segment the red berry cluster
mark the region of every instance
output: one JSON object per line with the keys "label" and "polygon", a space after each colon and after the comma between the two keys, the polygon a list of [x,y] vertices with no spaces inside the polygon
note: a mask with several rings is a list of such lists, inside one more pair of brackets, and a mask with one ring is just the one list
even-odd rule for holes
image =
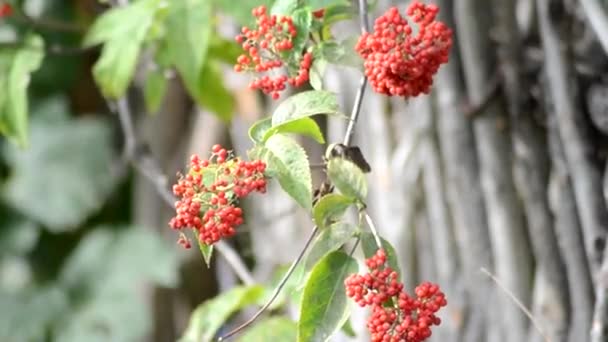
{"label": "red berry cluster", "polygon": [[417,25],[417,32],[413,34],[413,29],[401,15],[396,7],[391,8],[375,21],[373,33],[363,33],[354,49],[365,59],[364,66],[365,72],[374,91],[391,96],[410,97],[429,92],[433,81],[432,77],[438,70],[441,64],[447,63],[449,53],[452,43],[452,31],[443,23],[435,20],[439,9],[436,5],[426,5],[414,0],[407,8],[407,14],[411,21]]}
{"label": "red berry cluster", "polygon": [[310,68],[312,64],[312,53],[308,52],[302,53],[298,50],[293,54],[294,44],[297,34],[297,29],[291,17],[285,16],[268,15],[265,5],[253,9],[252,13],[256,20],[256,29],[242,28],[240,35],[236,36],[236,41],[241,44],[246,53],[239,56],[234,68],[235,72],[252,71],[260,73],[274,71],[287,67],[288,74],[278,72],[275,76],[266,75],[255,79],[248,85],[252,89],[259,89],[267,94],[271,94],[273,99],[278,99],[280,91],[286,89],[286,84],[297,87],[308,81]]}
{"label": "red berry cluster", "polygon": [[371,306],[372,312],[367,324],[371,337],[371,342],[417,342],[426,340],[431,334],[431,326],[440,324],[440,320],[435,314],[440,308],[447,305],[446,298],[437,285],[425,282],[415,288],[416,298],[413,298],[404,291],[403,284],[398,281],[398,274],[386,265],[386,252],[380,248],[375,255],[368,259],[366,263],[371,272],[364,275],[354,274],[345,279],[346,294],[354,300],[361,306]]}
{"label": "red berry cluster", "polygon": [[[174,229],[181,229],[190,227],[196,230],[200,242],[210,245],[225,237],[229,237],[235,234],[235,227],[243,223],[242,210],[236,204],[237,200],[246,196],[255,191],[263,193],[266,191],[266,180],[264,174],[266,166],[261,160],[245,161],[235,158],[225,149],[218,145],[213,145],[211,159],[201,159],[198,155],[193,155],[190,160],[190,169],[186,176],[180,175],[178,182],[173,187],[173,193],[181,199],[175,203],[176,215],[168,224]],[[182,234],[177,242],[189,248],[190,244],[187,238]]]}
{"label": "red berry cluster", "polygon": [[12,15],[13,11],[13,9],[11,5],[7,3],[0,3],[0,18],[5,17]]}

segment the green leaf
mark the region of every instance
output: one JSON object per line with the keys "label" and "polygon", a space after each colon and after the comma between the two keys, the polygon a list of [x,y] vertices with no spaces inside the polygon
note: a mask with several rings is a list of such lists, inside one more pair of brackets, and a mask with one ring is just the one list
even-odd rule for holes
{"label": "green leaf", "polygon": [[326,227],[327,225],[340,218],[351,205],[355,203],[353,198],[338,194],[332,193],[333,194],[328,194],[321,198],[315,205],[313,209],[313,217],[316,225],[322,228]]}
{"label": "green leaf", "polygon": [[8,293],[0,291],[0,323],[0,341],[43,341],[48,338],[48,333],[57,317],[62,317],[69,311],[69,305],[67,295],[63,290],[53,286],[47,287],[35,288],[25,292],[13,293]]}
{"label": "green leaf", "polygon": [[179,1],[171,1],[169,4],[170,8],[167,17],[167,33],[166,40],[171,58],[189,93],[199,102],[204,94],[210,89],[201,89],[202,83],[208,84],[210,83],[202,79],[204,66],[212,31],[212,3],[208,0],[181,0]]}
{"label": "green leaf", "polygon": [[291,15],[298,7],[298,0],[275,0],[270,12],[275,15]]}
{"label": "green leaf", "polygon": [[327,165],[327,173],[330,180],[340,192],[346,196],[356,198],[360,201],[364,203],[367,196],[367,182],[364,174],[360,168],[355,164],[343,158],[331,158]]}
{"label": "green leaf", "polygon": [[268,117],[257,121],[251,126],[248,132],[250,138],[254,143],[259,144],[263,143],[267,139],[264,139],[266,133],[272,126],[272,117]]}
{"label": "green leaf", "polygon": [[338,249],[352,238],[357,229],[355,226],[346,222],[337,222],[322,230],[318,237],[314,240],[313,244],[306,257],[304,265],[306,270],[310,269],[322,258],[329,253]]}
{"label": "green leaf", "polygon": [[324,144],[325,142],[322,132],[316,121],[308,117],[304,117],[297,120],[289,121],[283,124],[280,124],[267,130],[263,136],[262,141],[266,141],[273,135],[279,133],[294,133],[304,135],[312,138],[321,144]]}
{"label": "green leaf", "polygon": [[51,231],[58,232],[73,230],[104,204],[116,182],[116,178],[111,170],[114,160],[111,129],[105,122],[90,118],[63,122],[33,122],[31,131],[30,148],[24,152],[6,144],[4,151],[7,162],[13,166],[13,172],[1,189],[0,194],[7,204],[42,224]]}
{"label": "green leaf", "polygon": [[[364,254],[366,258],[370,258],[375,254],[378,249],[375,239],[372,233],[368,232],[361,233],[361,243]],[[394,270],[399,274],[401,274],[401,270],[399,266],[398,257],[396,253],[394,248],[388,241],[381,237],[381,244],[387,255],[387,261],[390,267]]]}
{"label": "green leaf", "polygon": [[298,342],[319,341],[327,341],[344,323],[348,317],[347,297],[345,292],[344,281],[349,275],[358,272],[358,265],[355,259],[340,251],[336,251],[327,255],[315,265],[304,289],[298,325]]}
{"label": "green leaf", "polygon": [[156,113],[159,109],[166,91],[167,87],[167,81],[163,74],[163,70],[155,70],[148,73],[144,89],[144,96],[146,108],[148,114]]}
{"label": "green leaf", "polygon": [[0,132],[21,147],[26,147],[28,138],[28,111],[27,90],[30,80],[30,74],[39,68],[44,57],[44,46],[43,41],[39,36],[33,35],[29,35],[25,38],[24,47],[16,50],[10,49],[4,49],[0,50],[0,90]]}
{"label": "green leaf", "polygon": [[102,227],[87,234],[67,260],[59,276],[59,284],[71,294],[75,295],[75,300],[66,316],[57,318],[55,341],[134,341],[144,339],[152,324],[151,312],[141,294],[142,287],[151,284],[174,287],[177,283],[178,259],[172,248],[152,228],[118,227],[106,228]]}
{"label": "green leaf", "polygon": [[356,337],[356,333],[353,328],[350,319],[347,319],[340,330],[346,335],[352,338]]}
{"label": "green leaf", "polygon": [[271,317],[262,320],[256,323],[241,336],[237,341],[242,342],[260,342],[264,341],[281,342],[292,342],[297,339],[296,332],[297,326],[295,322],[285,317]]}
{"label": "green leaf", "polygon": [[325,11],[323,19],[323,23],[322,36],[323,40],[331,40],[332,36],[331,31],[332,25],[340,21],[349,20],[355,16],[356,12],[355,8],[349,4],[335,4],[337,5],[328,6]]}
{"label": "green leaf", "polygon": [[141,0],[122,7],[116,7],[106,12],[95,22],[85,38],[84,43],[87,46],[104,43],[101,55],[93,68],[93,75],[103,95],[110,98],[118,98],[125,93],[134,74],[139,57],[140,51],[147,33],[153,22],[159,0]]}
{"label": "green leaf", "polygon": [[306,117],[320,114],[335,115],[340,115],[336,94],[326,91],[318,91],[314,90],[302,92],[288,98],[279,105],[274,112],[272,118],[272,125],[275,126]]}
{"label": "green leaf", "polygon": [[243,53],[241,46],[234,41],[226,39],[221,37],[217,34],[213,34],[211,37],[208,48],[208,58],[223,62],[230,65],[234,65],[239,55]]}
{"label": "green leaf", "polygon": [[39,239],[40,233],[40,229],[35,223],[28,219],[17,214],[13,211],[0,207],[0,217],[4,218],[0,222],[0,258],[6,255],[22,255],[31,251],[36,245]]}
{"label": "green leaf", "polygon": [[282,188],[301,206],[306,209],[311,209],[312,205],[312,180],[308,158],[304,149],[294,139],[282,134],[275,134],[268,139],[264,146],[258,146],[253,150],[252,155],[256,158],[265,161],[267,165],[267,172],[269,176],[277,178]]}
{"label": "green leaf", "polygon": [[323,58],[314,58],[312,66],[310,72],[310,77],[309,81],[311,85],[314,89],[319,91],[323,89],[323,79],[327,64],[327,60]]}
{"label": "green leaf", "polygon": [[301,52],[304,48],[309,38],[309,34],[312,23],[312,13],[310,8],[298,8],[292,15],[293,23],[297,30],[297,34],[293,42],[293,52],[301,55]]}
{"label": "green leaf", "polygon": [[208,60],[204,66],[200,77],[199,90],[195,98],[199,104],[213,112],[217,117],[226,122],[230,121],[233,114],[235,105],[233,95],[224,87],[222,72],[220,67],[217,62]]}
{"label": "green leaf", "polygon": [[209,269],[210,265],[213,251],[213,245],[208,245],[204,243],[197,239],[200,251],[207,266]]}
{"label": "green leaf", "polygon": [[228,291],[222,293],[216,297],[201,304],[195,309],[190,318],[189,324],[180,341],[181,342],[207,342],[212,340],[219,329],[230,316],[242,308],[258,302],[261,297],[264,293],[264,288],[260,286],[251,286],[249,287],[236,287]]}

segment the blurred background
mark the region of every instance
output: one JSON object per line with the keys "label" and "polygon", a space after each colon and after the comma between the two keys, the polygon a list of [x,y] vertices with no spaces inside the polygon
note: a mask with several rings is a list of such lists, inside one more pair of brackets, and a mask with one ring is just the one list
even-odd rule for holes
{"label": "blurred background", "polygon": [[[369,207],[382,235],[397,248],[406,288],[426,279],[441,284],[449,299],[441,327],[434,330],[433,341],[608,341],[608,263],[604,253],[608,229],[606,160],[608,127],[608,2],[601,0],[437,0],[441,19],[454,29],[455,39],[450,63],[441,67],[431,94],[407,100],[366,93],[354,139],[371,165]],[[177,236],[166,224],[173,213],[165,193],[193,152],[204,155],[218,142],[243,155],[252,146],[246,132],[252,123],[270,113],[277,102],[247,89],[249,76],[235,74],[227,62],[207,89],[217,100],[204,106],[194,101],[171,69],[160,74],[165,95],[150,103],[150,92],[159,91],[148,79],[155,62],[144,49],[135,79],[123,104],[127,104],[135,120],[136,146],[124,133],[115,105],[105,101],[93,81],[92,70],[100,49],[79,47],[87,28],[109,5],[97,0],[19,0],[26,15],[0,21],[0,50],[18,33],[31,29],[44,37],[46,54],[28,89],[29,142],[24,149],[0,137],[0,341],[175,341],[182,335],[192,310],[204,300],[235,286],[239,281],[224,259],[216,254],[210,270],[206,268],[197,248],[186,250],[176,244]],[[270,284],[277,271],[295,258],[311,228],[310,218],[273,183],[267,195],[245,202],[246,223],[229,243],[238,251],[258,282]],[[362,72],[348,67],[328,66],[323,86],[339,94],[343,112],[350,112]],[[217,35],[231,40],[252,7],[273,1],[248,0],[238,4],[217,0]],[[329,143],[343,140],[345,120],[318,118]],[[334,341],[367,340],[363,311],[353,312],[352,325],[358,337],[336,336]],[[355,19],[337,24],[334,33],[339,40],[358,35],[359,29]],[[325,147],[303,138],[311,163],[320,163]],[[393,4],[404,10],[408,1],[372,1],[372,19]],[[316,184],[323,179],[321,173],[314,173]],[[530,318],[517,303],[529,309]]]}

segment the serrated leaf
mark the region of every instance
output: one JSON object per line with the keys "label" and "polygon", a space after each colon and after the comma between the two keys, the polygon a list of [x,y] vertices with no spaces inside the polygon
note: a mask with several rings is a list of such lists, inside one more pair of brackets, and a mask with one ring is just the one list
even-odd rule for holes
{"label": "serrated leaf", "polygon": [[288,98],[279,105],[274,112],[272,118],[272,123],[273,127],[295,120],[320,114],[335,115],[340,115],[336,94],[326,91],[318,91],[314,90],[302,92]]}
{"label": "serrated leaf", "polygon": [[258,302],[264,293],[264,288],[260,286],[252,286],[248,287],[236,287],[228,291],[222,293],[216,297],[201,304],[195,309],[190,318],[189,324],[180,341],[181,342],[207,342],[212,341],[219,329],[231,315],[244,307]]}
{"label": "serrated leaf", "polygon": [[167,81],[163,74],[163,70],[155,70],[148,73],[144,89],[144,96],[147,114],[152,114],[156,113],[159,109],[167,89]]}
{"label": "serrated leaf", "polygon": [[84,41],[85,46],[104,43],[101,55],[93,68],[93,75],[105,97],[116,98],[122,96],[126,91],[135,71],[141,48],[147,33],[153,22],[159,0],[140,0],[126,6],[114,8],[103,14],[94,24],[87,34]]}
{"label": "serrated leaf", "polygon": [[312,23],[312,13],[309,7],[301,8],[294,11],[291,16],[293,21],[293,23],[297,30],[297,34],[293,41],[293,49],[294,53],[300,54],[309,38],[309,34]]}
{"label": "serrated leaf", "polygon": [[250,329],[246,330],[244,334],[236,341],[243,342],[260,342],[264,341],[281,342],[293,342],[296,338],[296,332],[297,326],[295,322],[285,317],[270,317],[262,320],[253,325]]}
{"label": "serrated leaf", "polygon": [[267,174],[272,177],[276,177],[284,191],[288,193],[299,205],[306,209],[311,209],[312,205],[312,180],[308,158],[303,148],[294,139],[282,134],[275,134],[268,139],[263,146],[259,146],[253,150],[252,155],[259,159],[263,160],[267,165]]}
{"label": "serrated leaf", "polygon": [[315,239],[311,248],[307,254],[304,264],[306,271],[310,269],[322,258],[329,253],[338,249],[352,238],[357,229],[355,226],[346,222],[338,222],[329,226],[322,230],[318,237]]}
{"label": "serrated leaf", "polygon": [[302,135],[307,136],[312,138],[320,144],[324,144],[325,142],[322,132],[316,121],[308,117],[305,117],[300,119],[287,122],[273,127],[267,130],[263,136],[262,141],[266,141],[273,135],[279,133],[293,133]]}
{"label": "serrated leaf", "polygon": [[358,265],[355,259],[340,251],[335,251],[322,258],[313,268],[306,284],[302,298],[300,314],[300,319],[298,323],[298,342],[319,341],[326,341],[340,328],[348,317],[347,297],[345,292],[344,281],[349,275],[358,272]]}
{"label": "serrated leaf", "polygon": [[248,132],[250,138],[254,143],[259,144],[265,141],[264,137],[266,133],[272,126],[272,117],[268,117],[257,121],[251,126]]}
{"label": "serrated leaf", "polygon": [[17,49],[4,49],[0,50],[0,90],[0,132],[21,147],[27,146],[28,128],[28,111],[27,90],[30,80],[30,74],[39,68],[44,57],[44,44],[42,39],[36,35],[28,35],[24,41],[24,47]]}
{"label": "serrated leaf", "polygon": [[212,265],[210,265],[213,252],[213,245],[208,245],[204,243],[197,239],[200,251],[207,266],[208,268]]}
{"label": "serrated leaf", "polygon": [[351,205],[355,203],[355,201],[352,197],[348,197],[340,194],[331,193],[333,194],[328,194],[321,198],[315,205],[313,209],[313,217],[316,225],[322,228],[326,227],[327,225],[340,218]]}
{"label": "serrated leaf", "polygon": [[[368,258],[372,257],[377,252],[378,248],[375,238],[371,232],[365,232],[361,234],[361,244],[365,257]],[[389,266],[399,274],[401,275],[401,268],[399,267],[398,256],[395,251],[394,247],[386,240],[380,236],[382,246],[386,253]]]}
{"label": "serrated leaf", "polygon": [[331,158],[327,165],[327,175],[331,181],[340,192],[346,196],[356,198],[362,202],[365,202],[368,190],[367,187],[367,182],[364,174],[360,168],[355,164],[343,158]]}
{"label": "serrated leaf", "polygon": [[204,66],[201,75],[198,89],[200,90],[197,94],[195,98],[199,104],[213,112],[217,117],[226,122],[230,121],[233,114],[235,105],[233,97],[229,90],[225,88],[221,69],[217,62],[208,59]]}
{"label": "serrated leaf", "polygon": [[212,31],[212,2],[207,0],[181,0],[169,2],[169,12],[167,16],[167,31],[166,40],[172,61],[181,77],[187,90],[192,97],[199,102],[204,94],[209,89],[201,89],[202,76]]}
{"label": "serrated leaf", "polygon": [[42,224],[51,231],[58,232],[73,230],[103,205],[114,186],[116,179],[110,168],[114,160],[111,131],[106,122],[94,119],[81,119],[64,122],[33,122],[31,131],[30,148],[25,151],[6,145],[4,151],[7,162],[13,167],[13,171],[1,190],[0,194],[7,204]]}

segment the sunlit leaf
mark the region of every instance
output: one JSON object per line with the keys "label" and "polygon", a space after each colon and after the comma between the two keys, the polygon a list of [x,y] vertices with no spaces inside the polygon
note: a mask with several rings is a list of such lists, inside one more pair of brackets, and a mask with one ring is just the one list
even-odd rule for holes
{"label": "sunlit leaf", "polygon": [[311,209],[312,205],[312,179],[307,155],[303,148],[294,140],[283,134],[275,134],[268,139],[263,146],[256,147],[252,152],[252,156],[256,158],[265,161],[267,165],[267,173],[271,176],[276,177],[284,191],[288,193],[299,205],[306,209]]}
{"label": "sunlit leaf", "polygon": [[43,42],[39,36],[33,35],[28,35],[25,39],[23,47],[18,49],[4,49],[0,50],[0,90],[0,124],[0,132],[21,147],[26,147],[28,138],[28,113],[27,88],[30,82],[30,74],[39,68],[44,57]]}
{"label": "sunlit leaf", "polygon": [[[376,241],[372,233],[370,232],[365,232],[361,234],[361,244],[365,257],[368,258],[374,256],[378,249]],[[382,246],[386,253],[389,266],[399,274],[401,274],[401,268],[399,267],[398,256],[395,251],[394,247],[386,240],[380,236]]]}
{"label": "sunlit leaf", "polygon": [[349,206],[355,203],[353,198],[333,193],[335,194],[328,194],[321,198],[315,205],[313,209],[313,217],[316,224],[322,228],[326,226],[342,216]]}
{"label": "sunlit leaf", "polygon": [[340,114],[336,94],[326,91],[306,91],[292,96],[283,101],[275,110],[272,117],[272,125],[275,126],[306,117],[320,114],[335,115]]}
{"label": "sunlit leaf", "polygon": [[249,136],[254,143],[258,144],[264,142],[265,140],[264,138],[267,132],[272,126],[272,117],[267,117],[256,122],[250,127],[249,132]]}
{"label": "sunlit leaf", "polygon": [[337,189],[346,196],[356,198],[364,203],[367,196],[367,182],[364,174],[358,166],[350,161],[343,158],[333,158],[329,160],[327,167],[327,172],[328,176]]}
{"label": "sunlit leaf", "polygon": [[242,342],[261,342],[265,341],[280,342],[292,342],[296,340],[296,332],[297,326],[295,322],[285,317],[271,317],[257,322],[240,337],[237,341]]}
{"label": "sunlit leaf", "polygon": [[144,96],[147,113],[151,114],[156,113],[159,109],[166,91],[167,87],[167,81],[164,75],[162,70],[155,70],[148,73],[144,89]]}
{"label": "sunlit leaf", "polygon": [[325,142],[322,132],[316,121],[308,117],[303,117],[303,118],[287,122],[273,127],[267,130],[264,135],[262,140],[265,141],[269,139],[273,135],[279,133],[293,133],[306,136],[312,138],[320,144],[324,144]]}

